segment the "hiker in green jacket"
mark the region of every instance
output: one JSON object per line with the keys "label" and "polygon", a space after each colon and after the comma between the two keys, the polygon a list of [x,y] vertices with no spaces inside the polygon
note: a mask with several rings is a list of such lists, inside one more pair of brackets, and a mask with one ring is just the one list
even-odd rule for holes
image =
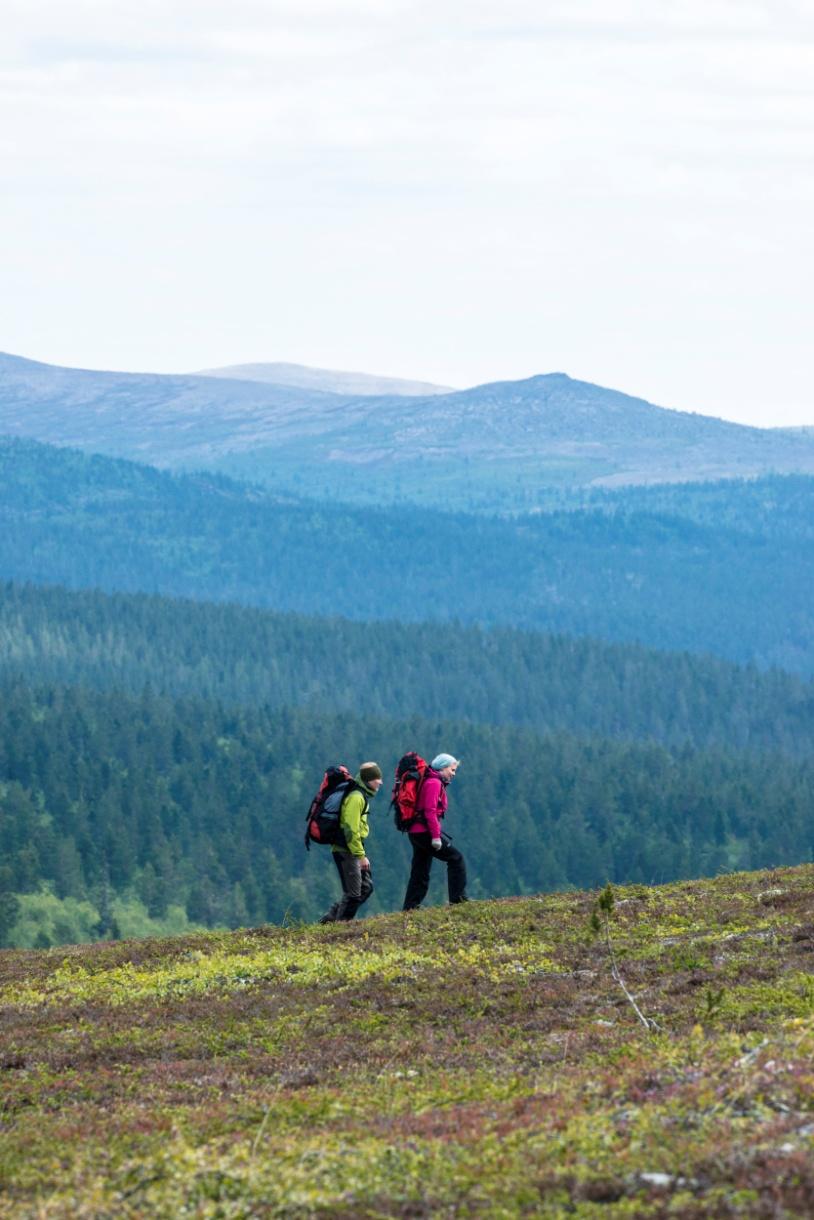
{"label": "hiker in green jacket", "polygon": [[369,800],[375,797],[383,781],[381,769],[375,762],[366,762],[361,765],[354,779],[354,785],[343,800],[340,812],[340,826],[344,834],[346,846],[332,846],[332,852],[342,886],[342,896],[321,918],[320,923],[353,920],[360,906],[368,900],[374,889],[369,859],[366,855],[364,842],[369,832],[368,818]]}

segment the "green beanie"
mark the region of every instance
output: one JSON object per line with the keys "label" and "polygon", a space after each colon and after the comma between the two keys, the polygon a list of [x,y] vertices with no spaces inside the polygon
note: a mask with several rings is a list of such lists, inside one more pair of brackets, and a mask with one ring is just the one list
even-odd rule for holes
{"label": "green beanie", "polygon": [[359,775],[363,782],[368,783],[374,780],[383,778],[381,768],[373,761],[364,763],[360,766]]}

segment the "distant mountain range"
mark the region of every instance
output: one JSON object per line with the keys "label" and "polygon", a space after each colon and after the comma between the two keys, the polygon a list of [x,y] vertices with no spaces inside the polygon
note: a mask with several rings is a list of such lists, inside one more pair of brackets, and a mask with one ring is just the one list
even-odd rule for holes
{"label": "distant mountain range", "polygon": [[291,363],[273,362],[234,365],[216,369],[201,370],[197,375],[283,385],[360,396],[380,395],[403,396],[429,396],[453,392],[452,387],[435,385],[427,382],[394,378],[363,373],[320,369]]}
{"label": "distant mountain range", "polygon": [[[704,416],[660,408],[643,400],[556,373],[444,393],[404,394],[338,393],[307,386],[208,375],[134,374],[63,368],[0,354],[0,432],[137,460],[166,468],[218,470],[286,491],[358,502],[417,502],[453,508],[483,509],[534,507],[540,487],[641,484],[756,476],[768,472],[814,472],[814,436],[810,432],[751,428]],[[333,375],[315,371],[316,380]]]}

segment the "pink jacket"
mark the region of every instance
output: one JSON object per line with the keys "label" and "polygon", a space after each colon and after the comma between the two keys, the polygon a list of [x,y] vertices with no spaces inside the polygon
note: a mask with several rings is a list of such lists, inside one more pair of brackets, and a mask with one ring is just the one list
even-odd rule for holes
{"label": "pink jacket", "polygon": [[429,768],[420,790],[416,810],[422,819],[410,828],[410,833],[426,833],[429,829],[430,837],[436,839],[441,837],[441,830],[440,821],[444,816],[448,805],[446,787],[437,771]]}

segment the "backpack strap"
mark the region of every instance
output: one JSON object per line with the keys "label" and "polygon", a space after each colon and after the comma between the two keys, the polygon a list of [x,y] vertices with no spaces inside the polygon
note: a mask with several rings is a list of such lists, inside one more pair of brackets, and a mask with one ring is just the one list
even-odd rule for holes
{"label": "backpack strap", "polygon": [[352,786],[349,788],[349,792],[355,790],[360,791],[363,797],[364,805],[362,812],[362,816],[368,816],[370,809],[370,804],[366,790],[360,785],[353,781]]}
{"label": "backpack strap", "polygon": [[342,806],[347,798],[352,792],[357,791],[362,794],[364,805],[362,812],[362,816],[366,816],[369,814],[370,804],[366,790],[352,778],[347,784],[346,791],[342,800]]}

